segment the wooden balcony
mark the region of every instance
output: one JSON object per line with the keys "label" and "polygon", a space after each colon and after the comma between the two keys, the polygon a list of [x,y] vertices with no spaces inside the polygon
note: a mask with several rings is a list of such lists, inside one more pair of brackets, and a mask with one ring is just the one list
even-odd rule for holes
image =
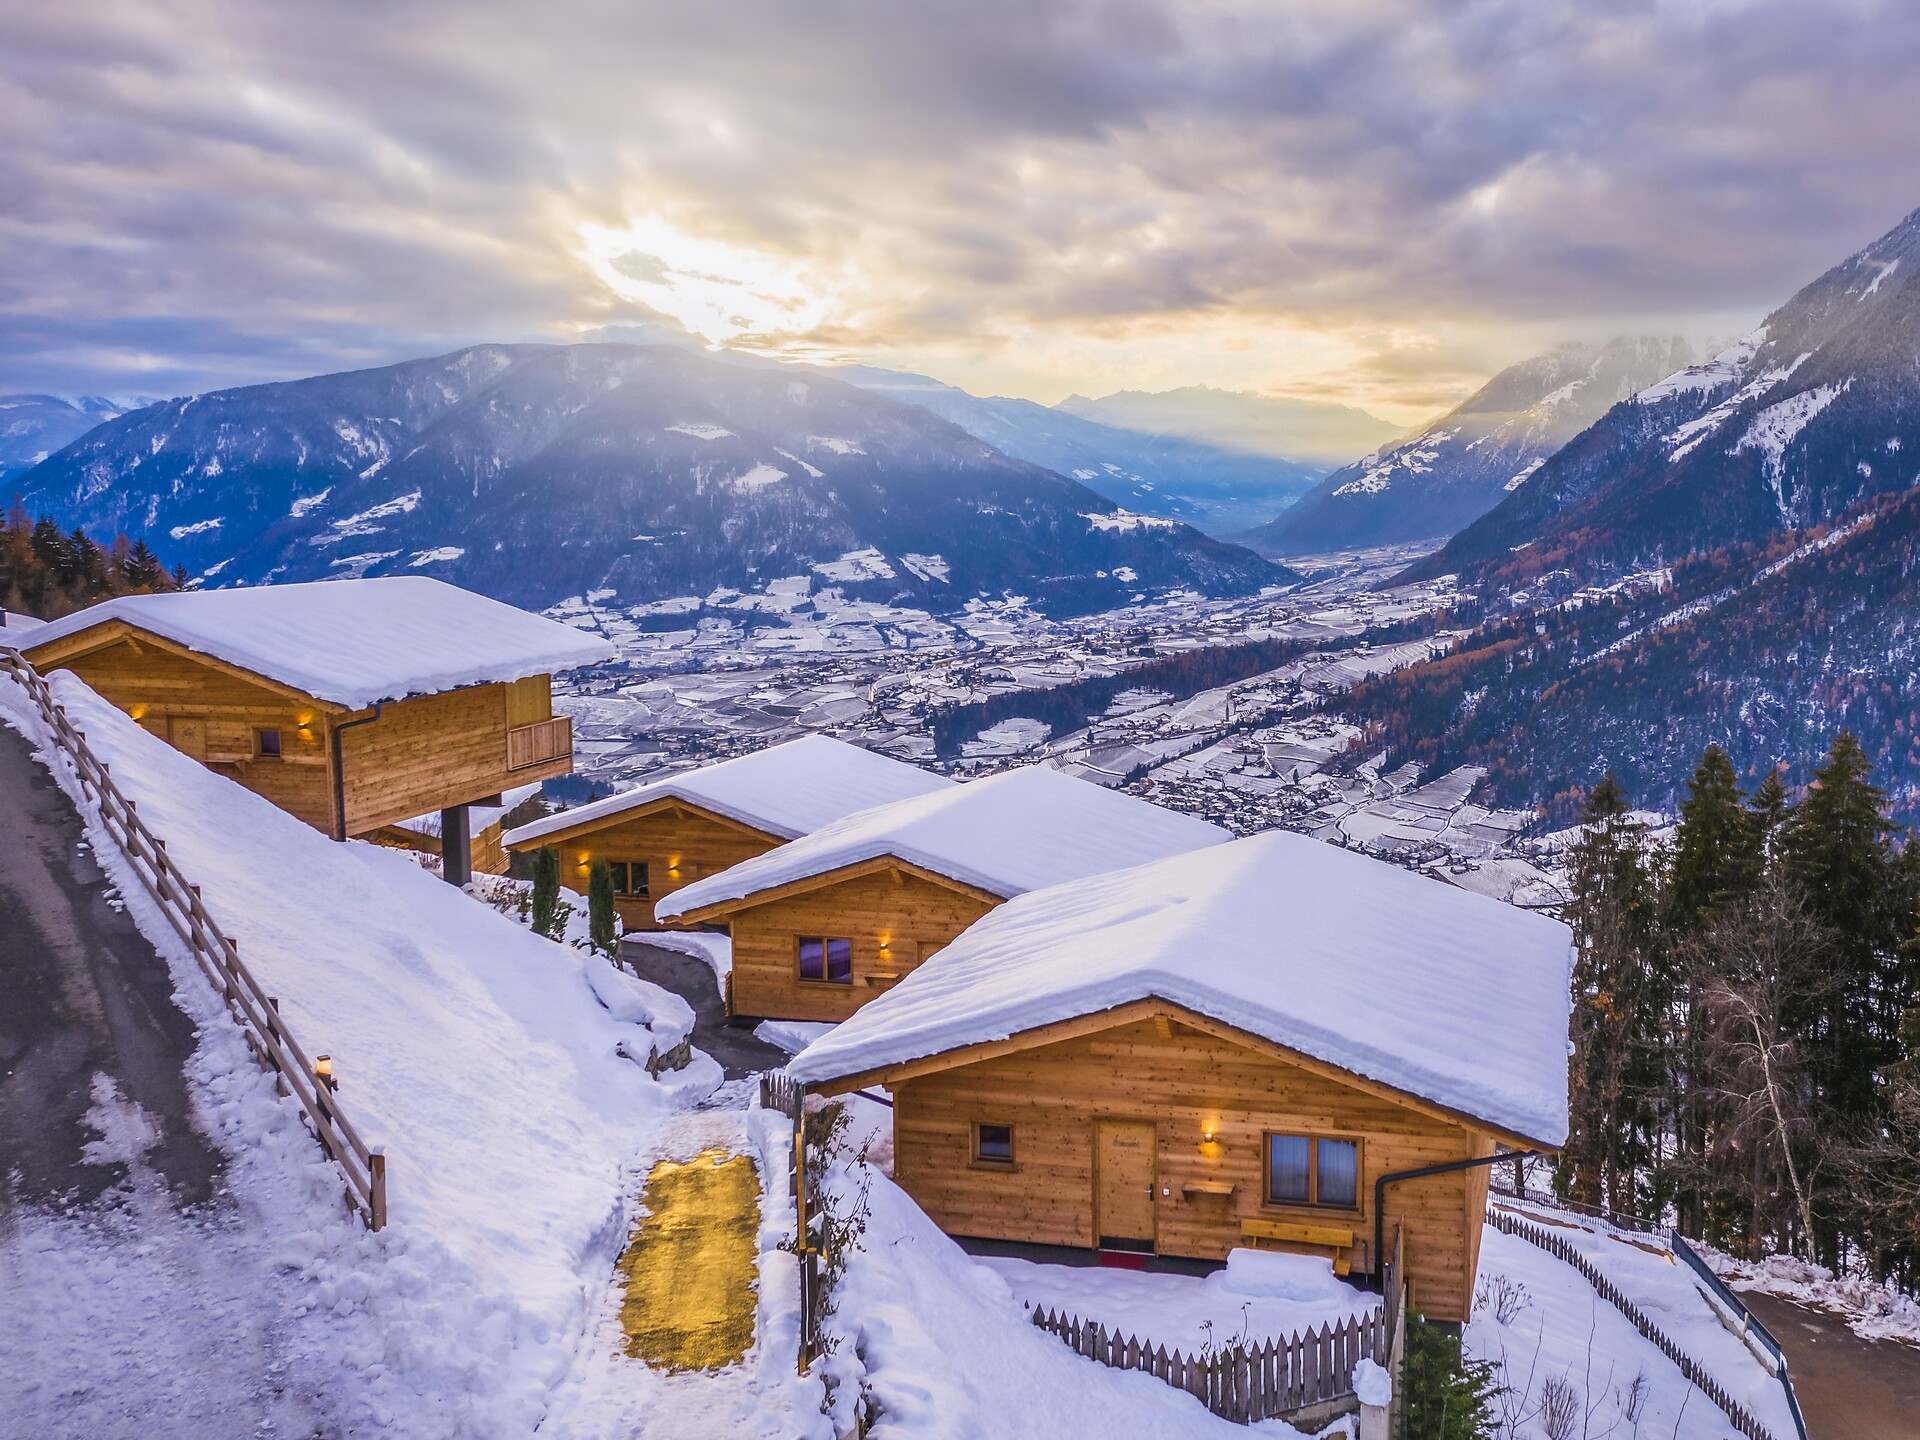
{"label": "wooden balcony", "polygon": [[572,747],[571,718],[566,716],[557,716],[550,719],[507,729],[507,769],[512,772],[564,761],[570,768]]}

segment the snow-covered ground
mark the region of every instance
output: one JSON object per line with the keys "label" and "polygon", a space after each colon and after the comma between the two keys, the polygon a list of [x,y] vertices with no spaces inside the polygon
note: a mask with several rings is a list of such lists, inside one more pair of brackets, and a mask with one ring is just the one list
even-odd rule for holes
{"label": "snow-covered ground", "polygon": [[[1664,1437],[1674,1440],[1720,1440],[1732,1432],[1725,1415],[1574,1268],[1518,1236],[1509,1236],[1489,1224],[1485,1228],[1474,1317],[1464,1336],[1469,1354],[1499,1366],[1505,1434],[1516,1440],[1548,1440],[1547,1405],[1554,1391],[1570,1391],[1579,1418],[1571,1434]],[[1636,1235],[1544,1204],[1515,1202],[1508,1208],[1570,1242],[1636,1302],[1647,1318],[1760,1419],[1779,1440],[1792,1440],[1796,1433],[1782,1387],[1722,1321],[1696,1274],[1669,1254],[1659,1237]]]}

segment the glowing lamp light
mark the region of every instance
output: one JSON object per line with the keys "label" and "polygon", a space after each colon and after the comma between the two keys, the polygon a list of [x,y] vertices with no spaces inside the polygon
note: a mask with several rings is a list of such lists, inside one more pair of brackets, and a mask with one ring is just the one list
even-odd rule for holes
{"label": "glowing lamp light", "polygon": [[315,1078],[330,1091],[338,1089],[338,1081],[335,1075],[333,1063],[329,1054],[321,1054],[315,1057],[313,1068]]}
{"label": "glowing lamp light", "polygon": [[147,714],[149,708],[145,703],[132,705],[129,710],[130,717],[137,722],[143,720]]}

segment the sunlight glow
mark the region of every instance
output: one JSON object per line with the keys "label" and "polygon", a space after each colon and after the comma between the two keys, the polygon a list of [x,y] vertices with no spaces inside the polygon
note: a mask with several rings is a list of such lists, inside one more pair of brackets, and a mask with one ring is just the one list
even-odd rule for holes
{"label": "sunlight glow", "polygon": [[601,281],[622,298],[647,306],[714,344],[780,345],[781,340],[799,338],[823,324],[834,310],[838,287],[810,267],[769,252],[696,235],[655,216],[631,220],[623,229],[611,229],[590,223],[579,226],[584,258]]}

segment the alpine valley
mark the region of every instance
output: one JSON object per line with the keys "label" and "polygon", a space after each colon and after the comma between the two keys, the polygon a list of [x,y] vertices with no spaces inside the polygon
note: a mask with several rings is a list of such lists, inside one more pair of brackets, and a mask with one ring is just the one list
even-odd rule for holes
{"label": "alpine valley", "polygon": [[173,399],[108,422],[15,479],[26,507],[95,533],[145,535],[207,585],[402,573],[425,573],[535,608],[586,594],[625,604],[731,588],[749,592],[786,577],[815,577],[854,597],[941,612],[981,596],[1021,595],[1046,613],[1084,613],[1172,589],[1241,596],[1296,579],[1287,569],[1170,518],[1129,512],[1079,481],[1010,457],[927,410],[813,371],[720,358],[669,345],[488,345],[387,367]]}

